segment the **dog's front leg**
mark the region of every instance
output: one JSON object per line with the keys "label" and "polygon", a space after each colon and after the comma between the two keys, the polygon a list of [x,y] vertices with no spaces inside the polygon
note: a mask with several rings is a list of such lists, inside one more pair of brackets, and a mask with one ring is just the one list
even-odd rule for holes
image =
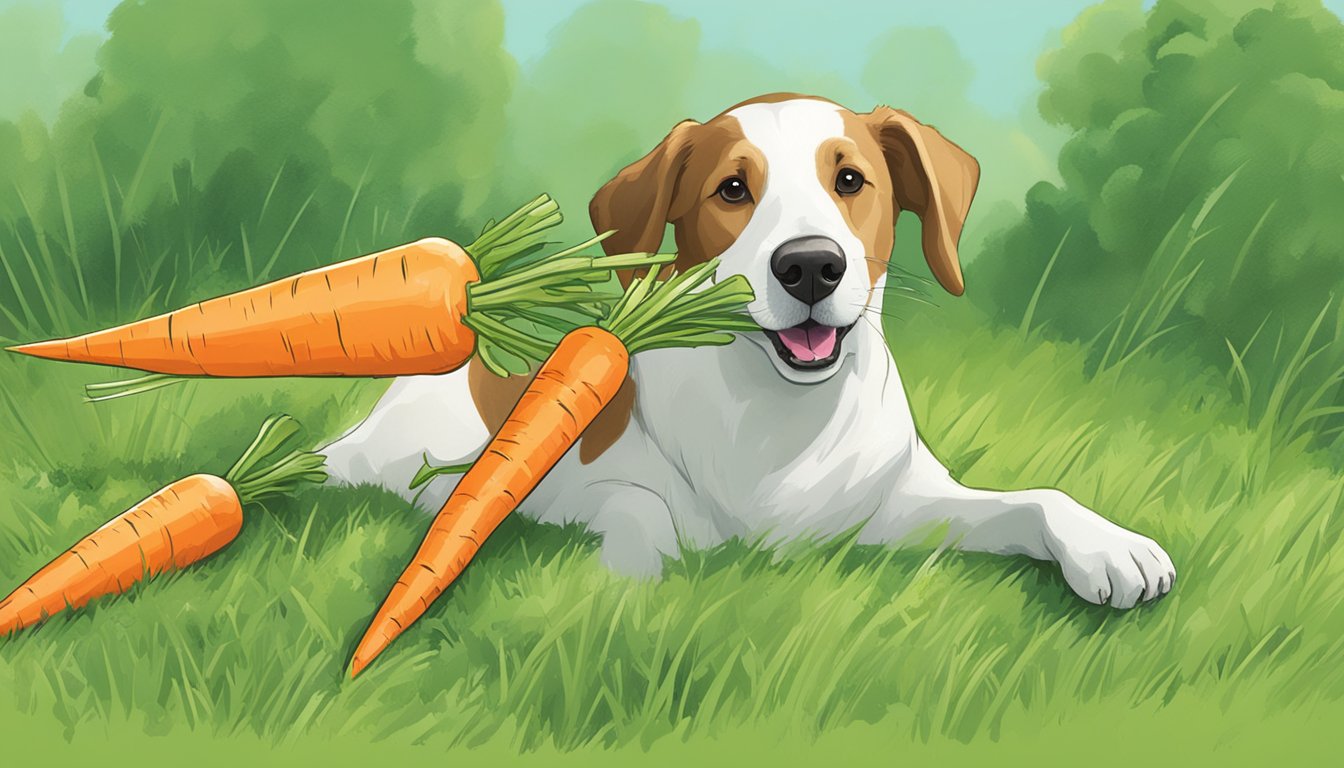
{"label": "dog's front leg", "polygon": [[644,487],[620,481],[609,481],[590,484],[585,490],[584,503],[593,513],[577,518],[588,524],[589,529],[602,536],[601,560],[604,565],[619,574],[643,578],[657,578],[661,576],[664,556],[678,557],[679,553],[678,538],[668,506],[662,498]]}
{"label": "dog's front leg", "polygon": [[864,529],[861,540],[895,541],[940,525],[947,525],[949,541],[960,549],[1006,555],[1021,555],[1058,562],[1069,586],[1087,601],[1124,609],[1169,592],[1175,581],[1175,569],[1169,556],[1155,541],[1110,522],[1062,492],[1051,489],[998,492],[965,487],[955,480],[920,441],[916,443],[909,463],[883,508]]}
{"label": "dog's front leg", "polygon": [[[397,493],[409,500],[418,495],[408,485],[427,457],[435,465],[468,463],[473,461],[490,438],[490,431],[482,421],[470,394],[466,367],[445,375],[403,377],[396,379],[376,404],[367,418],[340,438],[318,450],[325,456],[330,483],[343,485],[376,484]],[[433,481],[418,501],[425,512],[437,511],[456,484],[457,476],[444,476]]]}

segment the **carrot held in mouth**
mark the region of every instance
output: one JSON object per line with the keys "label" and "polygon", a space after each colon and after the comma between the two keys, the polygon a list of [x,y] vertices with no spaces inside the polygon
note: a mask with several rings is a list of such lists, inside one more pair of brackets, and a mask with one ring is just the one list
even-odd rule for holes
{"label": "carrot held in mouth", "polygon": [[78,609],[97,597],[124,592],[137,582],[168,570],[181,569],[220,550],[236,537],[243,523],[243,506],[267,496],[287,492],[304,483],[324,481],[323,457],[312,452],[292,451],[278,460],[268,461],[299,429],[287,414],[269,418],[248,450],[223,477],[199,473],[175,481],[104,524],[46,565],[0,602],[0,636],[13,633],[68,608]]}
{"label": "carrot held in mouth", "polygon": [[600,317],[616,294],[604,292],[596,285],[611,278],[614,270],[660,263],[663,257],[640,254],[585,256],[578,253],[605,238],[605,234],[559,252],[546,253],[545,231],[562,221],[557,205],[544,194],[502,221],[490,224],[478,239],[464,248],[443,238],[428,238],[209,300],[148,319],[71,338],[20,345],[10,351],[44,358],[141,369],[154,375],[89,387],[90,400],[103,400],[154,389],[185,377],[356,376],[379,377],[444,373],[461,367],[479,350],[488,368],[501,375],[524,372],[544,358],[567,330]]}
{"label": "carrot held in mouth", "polygon": [[[459,576],[497,525],[534,489],[620,389],[628,373],[629,356],[649,349],[729,344],[735,337],[732,332],[759,330],[742,310],[753,297],[744,277],[735,276],[699,292],[693,291],[712,276],[718,260],[714,260],[660,280],[657,268],[633,282],[605,320],[595,326],[581,327],[567,334],[543,365],[501,428],[467,472],[436,517],[418,552],[391,590],[356,649],[351,664],[351,677],[358,674],[423,612]],[[415,484],[426,482],[435,471],[418,473]]]}

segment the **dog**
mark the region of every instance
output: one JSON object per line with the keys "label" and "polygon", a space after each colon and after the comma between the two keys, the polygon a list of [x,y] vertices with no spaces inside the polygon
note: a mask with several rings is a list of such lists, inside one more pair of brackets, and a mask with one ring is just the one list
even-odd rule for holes
{"label": "dog", "polygon": [[[829,100],[795,94],[770,94],[738,104],[706,122],[682,121],[648,154],[620,171],[591,198],[590,215],[596,231],[616,230],[603,244],[608,253],[657,251],[671,223],[681,269],[719,256],[715,279],[744,274],[756,294],[747,310],[763,331],[743,334],[728,346],[647,351],[632,359],[629,378],[611,403],[524,503],[521,512],[544,522],[584,524],[601,536],[601,561],[621,573],[654,577],[686,547],[707,548],[737,537],[768,542],[832,536],[856,530],[859,543],[896,543],[938,529],[959,549],[1057,562],[1068,585],[1086,601],[1126,609],[1169,592],[1177,576],[1171,557],[1153,540],[1112,523],[1058,490],[991,491],[964,486],[952,478],[917,433],[900,376],[871,309],[880,309],[898,212],[911,210],[922,220],[922,251],[937,282],[954,296],[965,290],[956,247],[980,176],[976,159],[932,127],[888,106],[857,114]],[[472,462],[520,396],[526,379],[497,379],[476,362],[451,374],[396,379],[364,421],[323,450],[335,483],[376,483],[411,498],[407,485],[427,454],[436,464]],[[438,510],[457,482],[452,476],[436,479],[419,500],[426,509]]]}

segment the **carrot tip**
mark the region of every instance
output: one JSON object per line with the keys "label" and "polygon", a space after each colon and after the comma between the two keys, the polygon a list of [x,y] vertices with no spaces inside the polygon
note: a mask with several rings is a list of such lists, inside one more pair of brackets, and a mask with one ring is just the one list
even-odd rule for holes
{"label": "carrot tip", "polygon": [[61,351],[57,341],[43,341],[6,347],[6,351],[14,353],[49,359],[62,359],[66,357]]}
{"label": "carrot tip", "polygon": [[389,645],[385,633],[380,634],[375,632],[374,626],[371,626],[354,650],[350,663],[351,679],[355,677],[370,665]]}

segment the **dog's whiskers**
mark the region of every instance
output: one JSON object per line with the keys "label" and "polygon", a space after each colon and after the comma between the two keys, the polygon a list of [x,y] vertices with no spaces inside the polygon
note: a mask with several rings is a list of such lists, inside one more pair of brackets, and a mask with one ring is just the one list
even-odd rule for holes
{"label": "dog's whiskers", "polygon": [[[859,308],[863,312],[875,313],[887,317],[903,317],[895,313],[893,309],[889,307],[866,303],[852,303],[851,305]],[[919,303],[934,306],[931,302],[922,301],[917,299],[911,299]]]}
{"label": "dog's whiskers", "polygon": [[889,259],[883,259],[867,256],[863,256],[864,259],[871,262],[885,265],[888,269],[888,273],[892,273],[921,282],[931,284],[933,281],[907,269],[893,262]]}
{"label": "dog's whiskers", "polygon": [[908,318],[905,316],[888,312],[874,311],[872,312],[864,312],[861,316],[868,318],[876,317],[897,320],[904,320]]}
{"label": "dog's whiskers", "polygon": [[866,324],[867,323],[882,340],[884,344],[889,344],[885,331],[881,326],[881,322],[874,322],[872,318],[866,315],[860,315]]}

